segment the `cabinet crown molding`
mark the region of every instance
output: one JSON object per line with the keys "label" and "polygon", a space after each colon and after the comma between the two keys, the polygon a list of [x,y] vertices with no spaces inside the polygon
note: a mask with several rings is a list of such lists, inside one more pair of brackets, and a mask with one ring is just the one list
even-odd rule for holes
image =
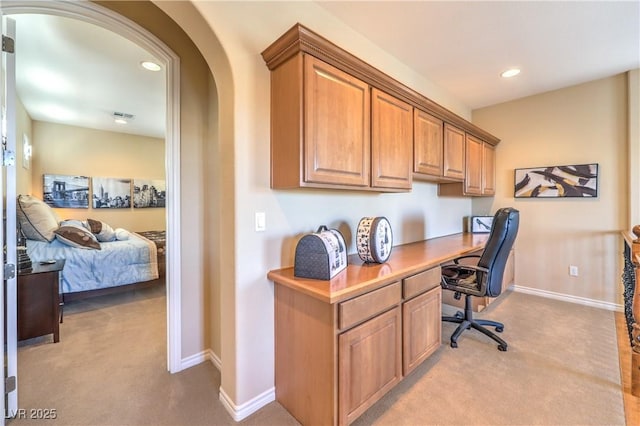
{"label": "cabinet crown molding", "polygon": [[299,53],[309,54],[333,66],[362,80],[368,84],[386,92],[410,104],[460,128],[492,145],[498,145],[500,139],[431,100],[370,65],[299,23],[297,23],[263,51],[262,56],[268,68],[272,71],[291,57]]}

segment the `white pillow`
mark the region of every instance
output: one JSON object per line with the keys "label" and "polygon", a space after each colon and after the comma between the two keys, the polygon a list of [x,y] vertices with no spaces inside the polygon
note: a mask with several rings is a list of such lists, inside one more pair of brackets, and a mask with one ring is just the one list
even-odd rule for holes
{"label": "white pillow", "polygon": [[116,228],[114,232],[117,240],[128,240],[130,236],[130,232],[125,229],[121,228]]}
{"label": "white pillow", "polygon": [[23,233],[27,239],[50,242],[56,237],[54,231],[58,229],[58,225],[59,219],[51,207],[39,199],[30,195],[18,195],[17,206],[17,218]]}

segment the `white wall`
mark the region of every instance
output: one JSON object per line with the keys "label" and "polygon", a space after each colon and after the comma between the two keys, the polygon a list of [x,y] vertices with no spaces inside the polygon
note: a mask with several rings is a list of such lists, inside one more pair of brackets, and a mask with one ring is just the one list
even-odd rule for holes
{"label": "white wall", "polygon": [[[615,305],[622,303],[620,276],[621,272],[622,246],[619,232],[627,227],[628,206],[627,127],[627,75],[616,76],[473,111],[474,123],[503,139],[497,150],[497,190],[495,198],[474,201],[474,210],[494,211],[500,206],[513,206],[521,211],[521,227],[516,242],[516,284],[527,287]],[[598,198],[532,199],[514,198],[514,168],[522,168],[587,163],[599,163]],[[569,264],[579,267],[579,277],[568,276]]]}

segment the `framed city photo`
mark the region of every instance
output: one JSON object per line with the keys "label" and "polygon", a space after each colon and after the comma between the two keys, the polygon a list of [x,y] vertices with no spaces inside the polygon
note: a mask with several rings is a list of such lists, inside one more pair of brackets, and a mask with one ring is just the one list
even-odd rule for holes
{"label": "framed city photo", "polygon": [[131,179],[95,177],[92,178],[93,196],[93,209],[110,208],[131,208]]}
{"label": "framed city photo", "polygon": [[492,216],[471,216],[470,232],[475,233],[489,233],[491,230],[494,217]]}

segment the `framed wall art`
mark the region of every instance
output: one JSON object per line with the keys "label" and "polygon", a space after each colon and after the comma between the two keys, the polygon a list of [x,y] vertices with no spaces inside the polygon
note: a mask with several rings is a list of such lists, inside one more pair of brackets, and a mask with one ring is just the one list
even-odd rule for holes
{"label": "framed wall art", "polygon": [[588,164],[515,169],[515,189],[514,194],[515,198],[557,198],[564,197],[587,198],[597,197],[598,181],[598,163]]}
{"label": "framed wall art", "polygon": [[494,216],[471,216],[470,221],[469,228],[470,232],[475,233],[489,233],[492,227]]}
{"label": "framed wall art", "polygon": [[115,178],[92,177],[92,190],[93,194],[92,199],[94,209],[110,208],[131,208],[131,179]]}
{"label": "framed wall art", "polygon": [[133,184],[133,196],[134,208],[165,207],[166,197],[166,189],[164,180],[154,179],[141,179],[135,178]]}
{"label": "framed wall art", "polygon": [[88,209],[89,195],[89,177],[83,176],[60,175],[52,174],[44,174],[43,179],[43,199],[45,203],[55,208],[81,208]]}

